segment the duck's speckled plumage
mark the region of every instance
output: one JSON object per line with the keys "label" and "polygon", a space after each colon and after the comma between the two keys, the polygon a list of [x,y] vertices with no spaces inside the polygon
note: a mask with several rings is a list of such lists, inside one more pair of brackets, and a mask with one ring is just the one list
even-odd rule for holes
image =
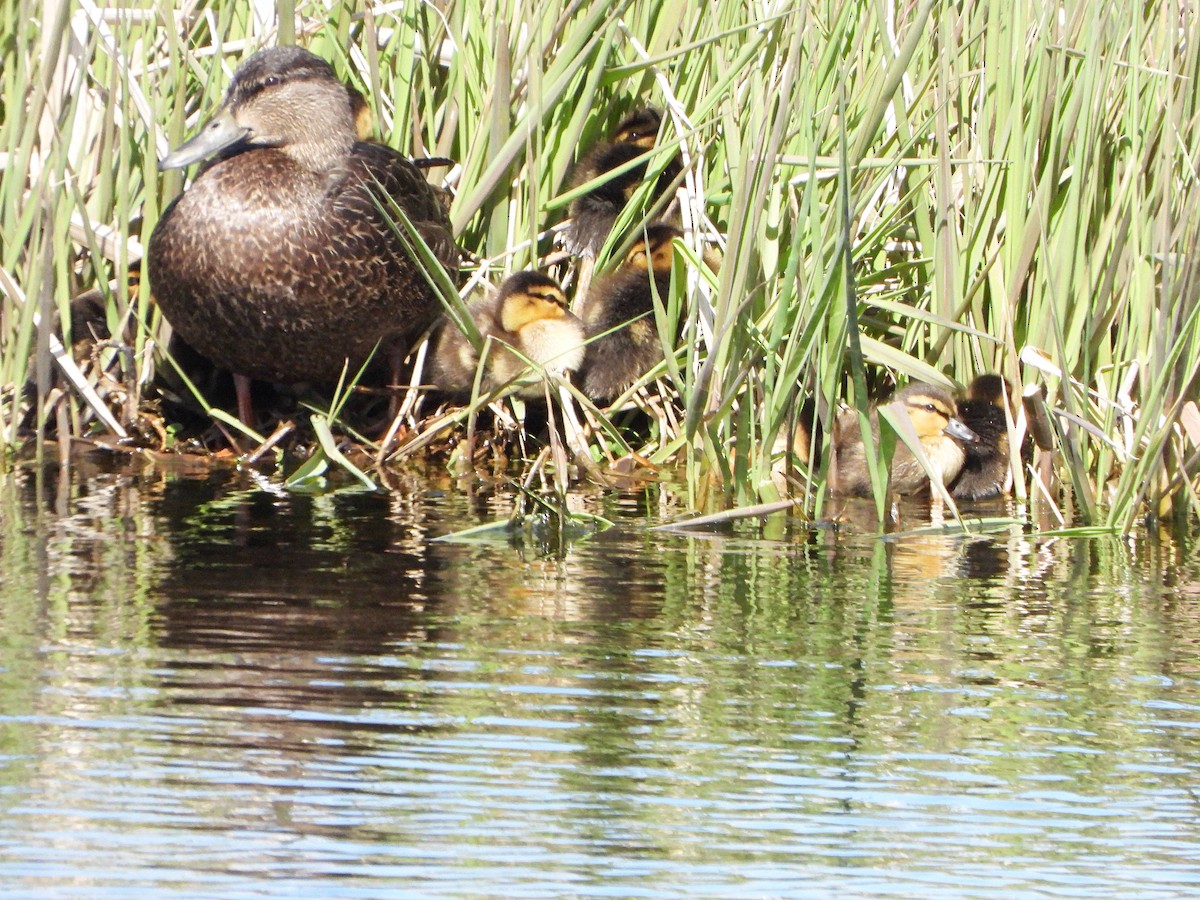
{"label": "duck's speckled plumage", "polygon": [[221,155],[203,169],[189,189],[165,210],[149,242],[148,265],[152,289],[168,321],[187,341],[220,366],[241,375],[282,383],[337,378],[347,361],[357,365],[379,344],[385,351],[401,346],[432,323],[441,307],[420,268],[379,211],[375,197],[392,197],[439,255],[452,266],[455,256],[448,218],[436,192],[408,160],[384,145],[357,140],[362,125],[354,117],[361,108],[325,61],[297,47],[262,50],[238,68],[218,118],[164,163],[177,166],[203,157],[203,136],[221,128],[240,130],[232,142],[214,147]]}

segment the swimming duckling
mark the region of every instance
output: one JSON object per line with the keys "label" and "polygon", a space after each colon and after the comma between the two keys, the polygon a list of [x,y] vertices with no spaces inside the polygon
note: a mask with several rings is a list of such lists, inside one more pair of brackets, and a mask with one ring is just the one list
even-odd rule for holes
{"label": "swimming duckling", "polygon": [[187,190],[162,213],[149,242],[147,261],[152,290],[169,323],[190,345],[236,376],[239,416],[250,419],[249,378],[285,383],[336,379],[349,360],[351,373],[378,345],[388,357],[394,380],[406,345],[435,319],[441,307],[419,264],[380,210],[377,201],[397,203],[448,269],[457,265],[450,223],[437,193],[408,159],[385,145],[357,140],[362,123],[355,115],[365,109],[324,60],[298,47],[276,47],[254,54],[237,69],[220,112],[199,133],[161,161],[161,168],[183,167],[215,155]]}
{"label": "swimming duckling", "polygon": [[[597,186],[575,200],[570,206],[571,226],[565,237],[565,246],[569,253],[593,258],[603,245],[616,220],[636,189],[647,178],[645,161]],[[586,155],[575,168],[571,180],[572,186],[582,185],[635,159],[654,147],[662,122],[662,114],[652,107],[633,112],[619,124],[612,141],[598,146]],[[659,196],[667,192],[681,171],[678,161],[673,159],[664,169],[657,181],[656,189]]]}
{"label": "swimming duckling", "polygon": [[[584,324],[569,310],[565,295],[556,280],[536,272],[526,271],[509,277],[494,297],[482,299],[470,305],[470,313],[483,338],[493,338],[487,357],[483,390],[490,390],[518,379],[529,367],[522,357],[547,369],[561,373],[577,370],[584,361]],[[463,333],[448,321],[443,328],[434,354],[431,379],[440,390],[455,394],[471,394],[480,358]],[[517,393],[528,398],[544,396],[539,380],[521,388]]]}
{"label": "swimming duckling", "polygon": [[[918,382],[900,391],[895,398],[907,411],[927,457],[935,469],[940,472],[943,484],[950,484],[963,467],[965,456],[963,444],[975,441],[977,436],[958,418],[956,405],[952,396],[941,388]],[[854,413],[843,413],[833,425],[834,458],[830,473],[831,490],[836,496],[870,496],[872,491],[859,424]],[[897,441],[891,464],[891,486],[898,494],[914,494],[930,489],[929,479],[922,465],[902,441]],[[871,426],[878,435],[878,421],[873,412]]]}
{"label": "swimming duckling", "polygon": [[968,387],[965,399],[958,403],[959,418],[977,435],[978,440],[964,445],[965,457],[962,469],[951,488],[951,494],[957,499],[978,500],[999,496],[1006,490],[1010,476],[1010,460],[1008,430],[1005,412],[1005,383],[1001,376],[994,374],[983,374],[974,379]]}
{"label": "swimming duckling", "polygon": [[672,241],[682,235],[681,230],[660,221],[648,226],[644,235],[635,242],[618,269],[593,284],[583,307],[583,318],[589,340],[581,388],[590,397],[598,400],[614,398],[664,358],[663,350],[654,315],[653,296],[655,292],[665,301],[669,291],[674,252]]}

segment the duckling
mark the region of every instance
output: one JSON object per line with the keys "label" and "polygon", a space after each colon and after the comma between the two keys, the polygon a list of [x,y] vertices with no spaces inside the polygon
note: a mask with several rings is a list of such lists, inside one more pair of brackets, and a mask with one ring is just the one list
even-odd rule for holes
{"label": "duckling", "polygon": [[347,85],[346,89],[349,101],[351,114],[354,120],[356,137],[358,141],[370,141],[374,126],[374,116],[364,95],[354,87]]}
{"label": "duckling", "polygon": [[[120,287],[117,281],[107,284],[107,291],[98,286],[71,298],[68,306],[69,312],[70,334],[73,346],[72,352],[75,359],[80,360],[90,356],[92,349],[97,342],[107,340],[112,337],[107,314],[107,293],[119,297]],[[140,272],[136,266],[131,266],[127,273],[124,302],[129,305],[135,301],[139,290]]]}
{"label": "duckling", "polygon": [[674,252],[672,241],[683,233],[672,225],[660,222],[648,226],[644,235],[634,243],[621,266],[592,286],[583,308],[583,318],[589,340],[583,375],[582,390],[590,397],[598,400],[614,398],[664,358],[663,350],[654,315],[653,292],[665,299],[669,291]]}
{"label": "duckling", "polygon": [[180,168],[215,155],[185,192],[165,209],[150,238],[147,261],[152,290],[167,320],[188,343],[236,377],[240,418],[250,420],[249,378],[282,383],[333,380],[349,361],[351,372],[380,345],[395,381],[406,344],[435,320],[441,307],[418,262],[378,207],[393,202],[402,208],[447,269],[458,265],[449,219],[436,192],[409,160],[385,145],[358,140],[363,121],[355,117],[364,107],[324,60],[298,47],[276,47],[254,54],[237,68],[220,112],[200,132],[161,161],[160,168]]}
{"label": "duckling", "polygon": [[[603,245],[617,218],[638,186],[646,177],[646,163],[642,162],[592,189],[575,200],[570,206],[571,226],[565,237],[566,250],[578,256],[594,257]],[[632,113],[619,124],[612,141],[600,145],[587,154],[576,167],[572,175],[571,184],[576,187],[590,181],[627,163],[653,148],[661,126],[662,116],[657,109],[647,108]],[[672,160],[659,176],[656,187],[659,196],[667,192],[681,171],[678,160]]]}
{"label": "duckling", "polygon": [[[975,441],[978,437],[957,417],[957,408],[953,397],[943,389],[917,381],[905,388],[895,398],[907,411],[927,457],[935,469],[940,472],[943,484],[950,484],[963,468],[965,456],[963,444]],[[854,413],[843,413],[835,423],[833,431],[834,459],[830,474],[832,493],[842,496],[870,496],[871,486],[862,438]],[[915,494],[930,489],[929,478],[917,459],[903,442],[896,443],[891,466],[891,486],[898,494]],[[872,428],[878,434],[878,422],[873,413]]]}
{"label": "duckling", "polygon": [[965,399],[958,403],[959,418],[978,436],[978,440],[964,445],[965,457],[962,469],[952,486],[951,493],[956,499],[979,500],[998,496],[1006,490],[1010,475],[1010,460],[1008,430],[1005,412],[1005,382],[998,374],[984,374],[975,378],[968,387]]}
{"label": "duckling", "polygon": [[[584,325],[568,308],[566,297],[556,280],[536,272],[526,271],[508,277],[495,296],[471,304],[470,313],[482,337],[494,339],[487,358],[483,389],[490,390],[516,380],[529,368],[522,357],[552,371],[569,372],[577,370],[584,361]],[[460,330],[448,322],[442,329],[433,358],[432,381],[441,390],[454,394],[470,394],[474,383],[480,357]],[[523,386],[517,393],[526,397],[542,397],[540,381]]]}

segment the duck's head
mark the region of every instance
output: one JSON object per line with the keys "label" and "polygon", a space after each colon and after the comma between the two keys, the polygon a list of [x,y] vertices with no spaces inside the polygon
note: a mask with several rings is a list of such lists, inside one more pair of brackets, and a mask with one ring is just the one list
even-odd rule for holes
{"label": "duck's head", "polygon": [[937,440],[944,435],[965,443],[975,442],[978,436],[958,418],[957,409],[954,399],[946,390],[924,383],[913,383],[897,395],[896,399],[905,406],[916,433],[922,442]]}
{"label": "duck's head", "polygon": [[238,67],[219,113],[194,136],[161,161],[160,169],[183,167],[217,153],[228,156],[255,148],[277,148],[308,167],[322,172],[343,160],[358,137],[366,102],[338,80],[328,62],[300,47],[274,47],[256,53]]}
{"label": "duck's head", "polygon": [[614,142],[634,145],[646,150],[653,149],[663,120],[661,114],[656,108],[646,108],[632,113],[620,122],[614,134]]}
{"label": "duck's head", "polygon": [[526,271],[510,276],[501,287],[497,302],[498,316],[502,328],[511,333],[517,333],[530,324],[546,320],[565,319],[570,316],[567,300],[562,289],[555,280],[538,272]]}
{"label": "duck's head", "polygon": [[643,235],[636,240],[626,255],[623,265],[642,271],[650,270],[659,274],[670,272],[673,264],[674,254],[673,241],[682,236],[682,232],[673,226],[659,221],[647,226]]}

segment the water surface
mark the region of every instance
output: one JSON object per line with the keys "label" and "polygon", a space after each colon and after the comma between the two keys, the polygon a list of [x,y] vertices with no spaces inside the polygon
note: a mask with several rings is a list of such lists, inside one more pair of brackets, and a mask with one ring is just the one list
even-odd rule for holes
{"label": "water surface", "polygon": [[448,544],[431,539],[509,513],[510,490],[417,475],[393,494],[290,495],[248,477],[79,466],[68,476],[22,470],[0,481],[0,883],[8,897],[510,896],[1185,897],[1200,891],[1200,567],[1190,545],[1149,537],[1066,540],[1007,532],[987,539],[917,536],[885,541],[852,529],[812,528],[786,516],[688,536],[646,530],[682,509],[667,487],[625,495],[580,492],[576,502],[617,522],[610,531],[560,547],[500,540]]}

